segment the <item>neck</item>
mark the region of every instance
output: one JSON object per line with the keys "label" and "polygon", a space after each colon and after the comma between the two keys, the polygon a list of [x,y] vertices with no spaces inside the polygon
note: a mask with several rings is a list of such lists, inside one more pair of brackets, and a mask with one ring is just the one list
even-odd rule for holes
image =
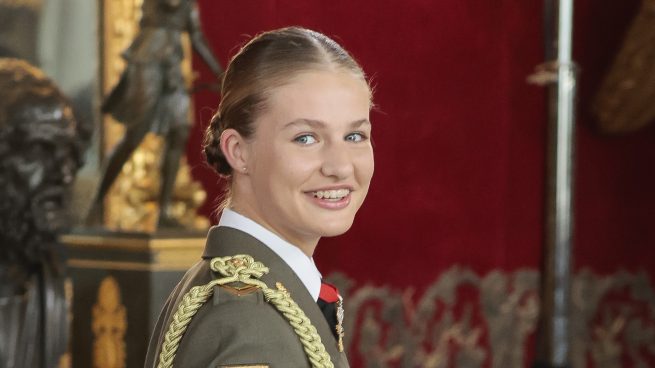
{"label": "neck", "polygon": [[282,227],[276,227],[259,214],[262,213],[257,208],[246,201],[242,201],[238,200],[238,196],[234,195],[231,201],[230,209],[256,222],[260,225],[301,250],[307,257],[312,257],[320,237],[303,237],[302,234],[296,234]]}

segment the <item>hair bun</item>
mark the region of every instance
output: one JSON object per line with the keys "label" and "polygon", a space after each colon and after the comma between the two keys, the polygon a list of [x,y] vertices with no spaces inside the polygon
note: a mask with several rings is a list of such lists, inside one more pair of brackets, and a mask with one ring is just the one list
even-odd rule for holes
{"label": "hair bun", "polygon": [[206,131],[203,146],[203,152],[205,160],[209,166],[211,166],[220,176],[228,176],[232,174],[232,169],[222,151],[220,145],[221,130],[220,123],[221,119],[219,114],[214,114]]}

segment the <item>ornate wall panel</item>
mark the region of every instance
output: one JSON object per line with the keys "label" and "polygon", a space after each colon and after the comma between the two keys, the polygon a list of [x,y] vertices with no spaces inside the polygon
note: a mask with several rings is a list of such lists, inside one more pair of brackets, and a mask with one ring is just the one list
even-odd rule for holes
{"label": "ornate wall panel", "polygon": [[[529,367],[528,353],[531,349],[539,311],[538,271],[527,269],[510,272],[494,271],[483,276],[464,268],[453,267],[439,276],[427,289],[419,294],[413,289],[397,290],[383,286],[367,286],[352,288],[353,281],[342,274],[335,274],[330,277],[344,295],[346,311],[346,345],[351,359],[364,367],[421,367],[440,368],[453,367],[472,368],[479,367],[510,368]],[[576,275],[573,285],[573,367],[580,368],[592,367],[601,368],[629,366],[634,367],[649,367],[655,365],[655,293],[646,273],[635,274],[621,272],[608,276],[598,276],[589,271],[582,271]]]}

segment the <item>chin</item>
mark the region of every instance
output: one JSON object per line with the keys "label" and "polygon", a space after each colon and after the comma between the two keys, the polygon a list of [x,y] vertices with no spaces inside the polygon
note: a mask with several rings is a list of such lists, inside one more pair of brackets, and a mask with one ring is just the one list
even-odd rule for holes
{"label": "chin", "polygon": [[325,225],[320,228],[320,237],[332,237],[341,235],[347,232],[351,228],[353,223],[352,219],[348,221],[342,221],[333,223],[326,226]]}

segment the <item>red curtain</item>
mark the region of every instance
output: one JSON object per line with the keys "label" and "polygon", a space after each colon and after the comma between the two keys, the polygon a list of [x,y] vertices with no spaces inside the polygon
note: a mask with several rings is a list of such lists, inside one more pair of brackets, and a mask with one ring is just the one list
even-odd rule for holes
{"label": "red curtain", "polygon": [[[394,290],[412,289],[409,300],[415,300],[444,272],[457,264],[479,275],[539,268],[543,242],[546,129],[545,89],[525,83],[535,66],[543,62],[542,4],[538,1],[505,0],[485,2],[455,0],[433,1],[356,1],[200,0],[203,26],[209,40],[224,64],[249,37],[261,31],[291,25],[306,26],[334,37],[357,57],[374,83],[376,109],[372,114],[376,169],[369,196],[350,231],[341,237],[321,240],[316,257],[323,274],[340,271],[358,284],[382,285]],[[624,31],[639,7],[639,1],[603,2],[575,1],[574,55],[581,68],[578,113],[575,202],[576,210],[574,258],[576,270],[587,269],[601,277],[623,269],[635,273],[645,271],[651,286],[655,283],[655,189],[655,126],[626,136],[604,136],[595,132],[593,116],[589,113],[590,101],[621,42]],[[210,199],[200,211],[210,215],[221,190],[216,176],[201,163],[200,146],[202,133],[218,103],[218,95],[204,90],[195,96],[197,120],[187,152],[195,177],[204,184]],[[193,59],[201,82],[216,82],[199,59]],[[491,357],[486,357],[483,366],[491,366]]]}

